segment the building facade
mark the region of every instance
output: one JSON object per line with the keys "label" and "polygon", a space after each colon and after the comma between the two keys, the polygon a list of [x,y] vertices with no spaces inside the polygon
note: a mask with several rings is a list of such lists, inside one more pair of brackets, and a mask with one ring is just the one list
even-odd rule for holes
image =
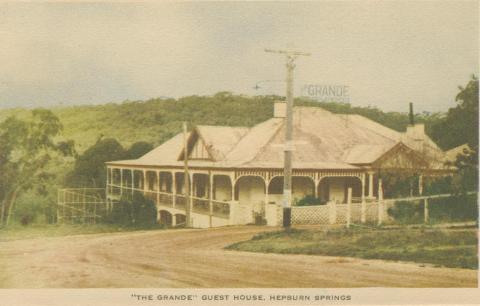
{"label": "building facade", "polygon": [[[157,204],[159,222],[171,225],[177,225],[185,222],[186,205],[190,205],[193,227],[210,227],[261,222],[273,225],[279,223],[274,213],[281,204],[283,187],[283,158],[285,127],[285,103],[277,102],[274,106],[274,117],[253,127],[196,126],[188,134],[186,150],[183,135],[179,134],[143,156],[135,160],[113,161],[107,163],[107,200],[111,208],[124,194],[142,192]],[[378,194],[378,173],[388,171],[394,173],[409,171],[419,176],[417,193],[422,193],[422,177],[450,173],[453,169],[445,167],[446,154],[425,134],[423,124],[410,125],[404,133],[397,132],[360,115],[334,114],[318,107],[294,107],[293,137],[294,141],[292,186],[293,206],[307,197],[314,198],[320,203],[346,203],[347,191],[351,187],[354,201],[361,202],[372,201]],[[186,199],[184,163],[184,156],[188,156],[188,173],[190,185],[190,199]]]}

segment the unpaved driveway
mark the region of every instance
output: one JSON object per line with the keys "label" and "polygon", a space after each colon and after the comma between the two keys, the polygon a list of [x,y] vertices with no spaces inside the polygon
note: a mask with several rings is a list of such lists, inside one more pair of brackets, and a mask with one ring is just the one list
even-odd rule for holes
{"label": "unpaved driveway", "polygon": [[477,287],[477,272],[473,270],[425,267],[415,264],[321,256],[263,254],[222,250],[224,246],[237,241],[248,239],[254,234],[267,229],[264,227],[232,227],[203,230],[171,230],[113,234],[105,234],[35,239],[0,242],[0,287],[35,288],[41,287],[66,288],[107,287],[323,287]]}

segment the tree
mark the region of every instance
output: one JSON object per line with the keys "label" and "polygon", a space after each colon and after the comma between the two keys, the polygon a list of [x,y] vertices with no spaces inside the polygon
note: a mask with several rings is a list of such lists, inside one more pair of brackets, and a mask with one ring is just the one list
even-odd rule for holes
{"label": "tree", "polygon": [[478,83],[478,79],[474,74],[466,87],[459,86],[459,92],[456,97],[457,106],[449,109],[446,116],[432,127],[432,136],[442,148],[447,150],[461,145],[466,143],[476,152],[478,152],[478,129],[479,119],[478,114],[479,108]]}
{"label": "tree", "polygon": [[444,133],[443,142],[448,149],[454,147],[467,143],[471,150],[466,150],[461,154],[458,155],[454,164],[459,170],[459,176],[457,182],[458,188],[463,192],[470,190],[478,190],[478,139],[479,135],[478,131],[479,123],[479,97],[478,93],[479,87],[479,82],[477,77],[473,74],[472,78],[465,87],[459,87],[460,92],[456,95],[456,100],[458,104],[455,108],[450,108],[444,121],[437,133]]}
{"label": "tree", "polygon": [[132,145],[126,152],[126,158],[131,159],[136,159],[144,155],[152,150],[153,150],[153,145],[150,143],[142,141],[140,141],[133,144]]}
{"label": "tree", "polygon": [[13,116],[9,117],[0,124],[0,203],[1,207],[0,214],[0,224],[3,224],[6,217],[6,225],[8,225],[17,198],[20,193],[34,188],[39,192],[44,193],[47,188],[49,181],[56,175],[46,170],[46,166],[56,154],[67,156],[73,154],[73,141],[62,141],[58,142],[54,140],[61,132],[62,126],[59,120],[51,111],[43,109],[36,109],[31,112],[29,119],[21,120]]}
{"label": "tree", "polygon": [[82,154],[78,156],[75,162],[74,169],[66,176],[66,185],[72,187],[87,187],[104,188],[106,185],[106,162],[127,159],[135,159],[152,150],[153,146],[146,142],[135,142],[127,151],[116,139],[110,138],[100,138],[94,145],[89,148]]}
{"label": "tree", "polygon": [[89,148],[82,154],[78,156],[75,162],[74,169],[66,176],[66,185],[72,187],[87,187],[85,186],[103,188],[106,186],[106,169],[105,162],[124,159],[126,155],[126,152],[122,145],[115,139],[111,138],[107,138],[103,139],[99,139],[94,145]]}

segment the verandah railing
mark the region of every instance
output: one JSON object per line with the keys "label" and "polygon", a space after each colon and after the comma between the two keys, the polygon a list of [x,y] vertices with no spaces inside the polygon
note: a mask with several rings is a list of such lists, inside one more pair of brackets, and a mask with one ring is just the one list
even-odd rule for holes
{"label": "verandah railing", "polygon": [[[175,194],[161,191],[137,189],[137,188],[124,187],[122,192],[125,193],[137,191],[143,193],[145,197],[153,201],[158,205],[181,210],[186,211],[187,199],[185,195],[181,194]],[[228,219],[230,216],[230,203],[228,202],[205,198],[195,197],[191,196],[192,213],[207,215],[211,215],[215,217]],[[118,195],[121,193],[118,186],[111,184],[109,186],[110,190],[116,189],[114,195]],[[209,207],[211,202],[211,208]]]}

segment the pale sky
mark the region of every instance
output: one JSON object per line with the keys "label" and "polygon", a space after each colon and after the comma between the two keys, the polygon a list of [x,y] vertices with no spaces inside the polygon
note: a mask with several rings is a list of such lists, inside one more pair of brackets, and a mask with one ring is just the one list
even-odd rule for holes
{"label": "pale sky", "polygon": [[[263,48],[283,48],[288,45],[313,55],[299,59],[295,73],[297,95],[304,84],[348,85],[351,104],[357,106],[376,106],[385,110],[408,111],[408,102],[414,102],[416,111],[444,111],[455,104],[454,99],[460,85],[465,85],[473,73],[478,74],[479,40],[479,9],[477,1],[435,2],[371,2],[265,3],[166,3],[66,4],[58,3],[40,4],[24,3],[0,4],[0,107],[23,107],[106,103],[166,96],[176,98],[188,95],[210,95],[220,91],[230,91],[240,94],[284,94],[284,83],[280,81],[285,77],[284,60],[280,56],[266,53]],[[257,82],[261,82],[258,91],[253,88]]]}

